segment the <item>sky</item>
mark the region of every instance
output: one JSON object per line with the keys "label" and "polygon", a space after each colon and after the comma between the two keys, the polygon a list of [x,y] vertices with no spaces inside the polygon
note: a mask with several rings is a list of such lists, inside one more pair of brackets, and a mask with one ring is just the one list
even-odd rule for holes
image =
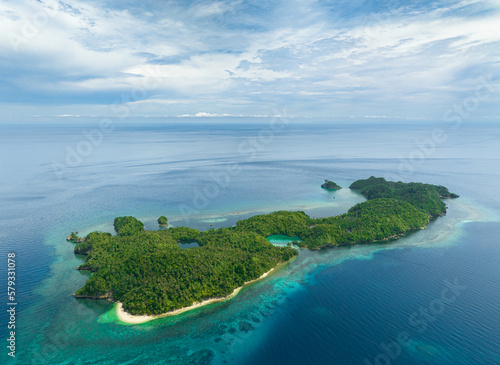
{"label": "sky", "polygon": [[94,117],[136,118],[143,117],[203,117],[248,116],[266,117],[285,114],[302,118],[430,120],[451,120],[457,115],[480,121],[500,121],[500,0],[428,1],[364,0],[247,0],[196,1],[184,0],[64,0],[1,0],[0,5],[0,121],[54,120]]}

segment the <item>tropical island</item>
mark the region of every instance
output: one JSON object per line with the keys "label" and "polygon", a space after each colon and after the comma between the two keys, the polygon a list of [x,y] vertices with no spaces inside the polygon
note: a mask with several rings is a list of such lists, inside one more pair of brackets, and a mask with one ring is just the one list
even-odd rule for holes
{"label": "tropical island", "polygon": [[325,183],[322,184],[321,187],[328,190],[338,190],[343,188],[334,182],[329,180],[325,180]]}
{"label": "tropical island", "polygon": [[159,217],[157,221],[160,226],[168,226],[168,221],[167,217],[163,216]]}
{"label": "tropical island", "polygon": [[[333,246],[386,241],[398,238],[412,231],[425,228],[430,221],[446,213],[446,206],[441,199],[459,197],[442,186],[418,183],[393,182],[373,177],[355,182],[349,187],[360,192],[367,200],[350,208],[347,213],[331,217],[313,218],[300,211],[279,211],[268,214],[258,215],[238,221],[236,226],[202,231],[187,227],[172,227],[157,231],[144,231],[144,224],[133,217],[116,217],[114,224],[117,236],[102,232],[93,232],[82,238],[72,233],[68,238],[77,243],[74,249],[75,254],[86,255],[86,260],[78,269],[92,272],[85,285],[74,294],[78,298],[107,299],[119,303],[119,308],[132,315],[157,315],[174,314],[200,304],[231,297],[246,283],[261,278],[279,265],[289,261],[298,255],[297,247],[313,250]],[[265,238],[272,235],[283,235],[301,238],[295,244],[284,247],[274,246]],[[178,245],[183,242],[198,242],[198,247],[183,249]]]}

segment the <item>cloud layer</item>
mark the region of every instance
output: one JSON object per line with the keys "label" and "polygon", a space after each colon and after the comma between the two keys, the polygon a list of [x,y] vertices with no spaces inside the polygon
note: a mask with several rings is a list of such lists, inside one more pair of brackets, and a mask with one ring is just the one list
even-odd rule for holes
{"label": "cloud layer", "polygon": [[[54,1],[7,0],[0,3],[0,104],[5,118],[20,119],[34,115],[79,115],[112,116],[117,105],[129,105],[131,115],[144,116],[196,115],[201,116],[246,115],[273,115],[277,108],[286,107],[294,115],[314,117],[381,116],[388,117],[437,119],[448,108],[472,95],[484,77],[489,77],[492,91],[499,84],[500,38],[500,2],[491,0],[441,1],[416,1],[410,5],[401,1],[288,0],[284,1],[235,0],[219,1]],[[478,118],[499,116],[499,96],[493,91],[477,110]]]}

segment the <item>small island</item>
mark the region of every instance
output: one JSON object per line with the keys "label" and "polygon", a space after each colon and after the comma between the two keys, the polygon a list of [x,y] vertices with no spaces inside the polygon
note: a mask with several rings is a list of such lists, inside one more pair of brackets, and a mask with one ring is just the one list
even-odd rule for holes
{"label": "small island", "polygon": [[324,182],[321,186],[321,188],[329,190],[338,190],[343,188],[334,182],[329,180],[325,180],[325,184]]}
{"label": "small island", "polygon": [[[238,221],[236,226],[202,231],[187,227],[172,227],[157,231],[144,230],[144,224],[133,217],[116,217],[114,224],[117,236],[101,232],[93,232],[82,238],[72,233],[69,238],[76,243],[74,253],[87,256],[85,262],[77,268],[92,272],[85,285],[74,294],[76,298],[107,299],[118,303],[117,307],[122,319],[127,318],[132,323],[144,322],[158,316],[173,315],[214,301],[225,300],[234,296],[243,285],[264,277],[276,267],[293,259],[298,255],[298,249],[292,246],[282,247],[274,246],[265,238],[274,235],[282,235],[301,238],[294,244],[300,248],[315,250],[333,246],[390,241],[405,235],[409,232],[425,228],[430,221],[446,213],[446,206],[441,199],[458,197],[443,186],[418,183],[393,182],[373,176],[365,180],[359,180],[350,185],[350,189],[357,189],[367,200],[352,207],[346,213],[333,217],[313,218],[300,211],[279,211],[268,214],[258,215]],[[196,242],[199,246],[185,249],[179,247],[180,242]]]}
{"label": "small island", "polygon": [[163,216],[162,216],[158,218],[158,224],[161,226],[168,226],[168,221],[167,217]]}
{"label": "small island", "polygon": [[78,236],[78,231],[74,232],[70,232],[72,233],[65,239],[68,241],[75,243],[79,243],[83,242],[85,238],[82,238]]}

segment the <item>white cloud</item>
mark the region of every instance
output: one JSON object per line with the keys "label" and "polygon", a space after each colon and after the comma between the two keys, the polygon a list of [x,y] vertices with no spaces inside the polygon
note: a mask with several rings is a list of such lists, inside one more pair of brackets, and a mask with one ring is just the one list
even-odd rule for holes
{"label": "white cloud", "polygon": [[234,77],[241,78],[249,79],[251,81],[263,81],[267,82],[272,81],[279,79],[288,78],[292,77],[292,73],[285,71],[274,71],[269,69],[257,67],[252,67],[246,70],[235,70]]}
{"label": "white cloud", "polygon": [[[445,98],[474,88],[478,75],[498,66],[500,58],[500,3],[493,1],[466,0],[443,7],[415,11],[405,7],[372,16],[364,14],[353,20],[331,19],[318,2],[301,2],[299,8],[290,7],[279,9],[295,16],[296,23],[278,18],[273,22],[255,27],[226,29],[222,23],[225,16],[237,14],[246,3],[241,1],[198,2],[184,9],[182,2],[164,2],[165,12],[118,10],[78,0],[33,2],[21,0],[0,3],[0,51],[4,57],[0,61],[6,80],[3,84],[22,92],[57,93],[77,94],[110,93],[135,93],[140,96],[131,100],[145,109],[159,110],[180,104],[203,109],[206,103],[217,103],[231,115],[239,115],[239,110],[291,101],[300,107],[301,102],[311,108],[311,101],[346,108],[358,107],[361,101],[370,106],[380,104],[389,109],[392,103],[434,104],[439,97]],[[474,16],[467,16],[468,9],[483,5],[487,11]],[[13,34],[23,37],[16,55],[12,47]],[[29,37],[22,33],[35,19],[40,20]],[[382,110],[365,115],[393,115]],[[197,115],[192,109],[187,109],[189,115]]]}
{"label": "white cloud", "polygon": [[271,116],[265,115],[259,115],[255,114],[251,115],[237,114],[231,114],[225,113],[221,114],[204,112],[199,112],[195,114],[185,114],[179,115],[177,116],[182,118],[187,117],[195,117],[204,118],[225,117],[243,117],[262,118],[266,118]]}
{"label": "white cloud", "polygon": [[230,3],[220,1],[216,1],[207,4],[203,3],[198,4],[193,6],[189,9],[189,12],[193,17],[198,19],[212,16],[217,15],[223,14],[231,10],[242,1]]}
{"label": "white cloud", "polygon": [[145,100],[139,100],[130,102],[129,104],[154,104],[165,105],[184,104],[188,104],[193,103],[193,100],[187,99],[147,99]]}

